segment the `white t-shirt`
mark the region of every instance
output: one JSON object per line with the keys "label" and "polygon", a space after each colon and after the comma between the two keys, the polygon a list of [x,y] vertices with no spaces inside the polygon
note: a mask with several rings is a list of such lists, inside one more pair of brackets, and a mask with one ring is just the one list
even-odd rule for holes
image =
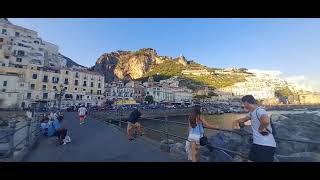
{"label": "white t-shirt", "polygon": [[85,109],[87,108],[82,107],[78,109],[79,116],[84,116],[85,115],[87,110]]}
{"label": "white t-shirt", "polygon": [[[253,143],[256,144],[266,146],[276,147],[276,143],[272,133],[270,133],[266,136],[263,136],[258,130],[260,126],[260,120],[263,115],[268,115],[266,111],[266,110],[263,109],[259,107],[258,107],[252,112],[248,113],[248,115],[246,116],[250,117],[251,121],[251,125],[253,133]],[[270,123],[269,124],[266,128],[272,132],[272,129]]]}

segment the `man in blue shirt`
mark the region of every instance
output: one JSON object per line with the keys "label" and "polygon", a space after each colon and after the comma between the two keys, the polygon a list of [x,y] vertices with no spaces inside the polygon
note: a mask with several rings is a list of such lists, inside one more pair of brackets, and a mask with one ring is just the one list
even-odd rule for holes
{"label": "man in blue shirt", "polygon": [[[63,140],[67,134],[67,129],[65,129],[61,128],[61,122],[62,120],[63,118],[56,116],[54,116],[54,119],[52,123],[50,124],[49,125],[48,129],[47,134],[49,137],[53,136],[57,136],[59,139],[59,143],[62,144],[63,144]],[[59,120],[60,118],[61,120]]]}

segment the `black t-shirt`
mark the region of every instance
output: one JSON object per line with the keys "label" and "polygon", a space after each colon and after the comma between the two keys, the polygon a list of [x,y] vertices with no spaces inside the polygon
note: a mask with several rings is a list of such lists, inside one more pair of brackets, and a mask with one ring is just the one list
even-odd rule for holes
{"label": "black t-shirt", "polygon": [[140,119],[141,114],[142,113],[137,110],[134,110],[130,115],[128,121],[129,122],[135,124],[137,122],[138,122],[139,117]]}

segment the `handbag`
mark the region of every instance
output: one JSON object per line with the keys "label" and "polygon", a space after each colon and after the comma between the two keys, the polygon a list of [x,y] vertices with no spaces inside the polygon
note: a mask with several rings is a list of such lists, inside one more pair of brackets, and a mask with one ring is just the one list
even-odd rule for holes
{"label": "handbag", "polygon": [[[205,145],[209,144],[208,139],[205,135],[205,131],[203,125],[202,125],[204,132],[203,136],[201,137],[199,141],[201,146],[207,146]],[[200,129],[200,126],[199,127]]]}

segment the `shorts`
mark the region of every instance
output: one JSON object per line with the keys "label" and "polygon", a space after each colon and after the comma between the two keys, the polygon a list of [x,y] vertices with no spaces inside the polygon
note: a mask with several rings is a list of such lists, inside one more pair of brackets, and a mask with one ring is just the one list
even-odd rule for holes
{"label": "shorts", "polygon": [[133,129],[140,128],[141,127],[140,123],[137,122],[133,124],[134,123],[128,122],[127,130],[132,130]]}
{"label": "shorts", "polygon": [[188,141],[192,142],[190,141],[195,141],[197,145],[200,145],[200,135],[193,134],[189,134],[188,139]]}
{"label": "shorts", "polygon": [[81,115],[80,118],[80,120],[83,120],[87,117],[85,115]]}
{"label": "shorts", "polygon": [[274,156],[276,148],[275,147],[259,145],[256,144],[252,144],[249,155],[249,159],[252,161],[257,162],[273,162],[274,160]]}

